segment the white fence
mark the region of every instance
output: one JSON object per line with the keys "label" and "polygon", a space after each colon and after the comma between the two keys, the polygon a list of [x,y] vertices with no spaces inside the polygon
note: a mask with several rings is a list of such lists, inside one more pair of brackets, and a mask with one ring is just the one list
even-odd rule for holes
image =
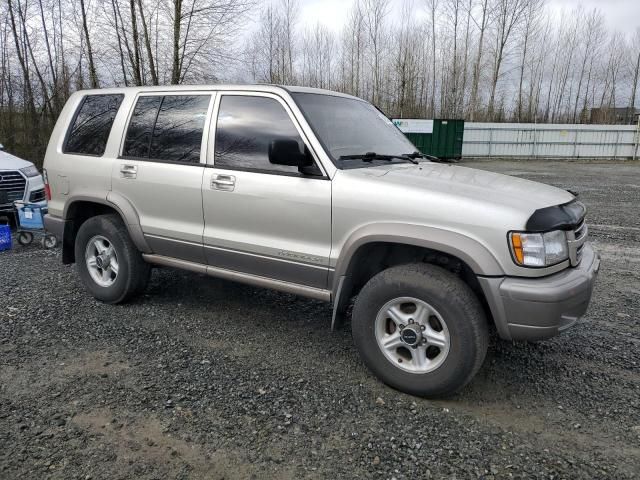
{"label": "white fence", "polygon": [[465,123],[463,146],[463,157],[517,157],[550,158],[639,158],[640,131],[637,126],[615,125],[583,125],[496,123]]}

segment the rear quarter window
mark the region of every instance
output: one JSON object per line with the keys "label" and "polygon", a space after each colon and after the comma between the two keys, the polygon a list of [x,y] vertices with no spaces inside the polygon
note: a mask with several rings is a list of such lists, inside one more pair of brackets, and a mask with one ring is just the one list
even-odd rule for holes
{"label": "rear quarter window", "polygon": [[112,94],[108,95],[88,95],[84,97],[75,115],[68,133],[63,152],[73,154],[97,156],[103,155],[116,115],[124,97],[124,94]]}

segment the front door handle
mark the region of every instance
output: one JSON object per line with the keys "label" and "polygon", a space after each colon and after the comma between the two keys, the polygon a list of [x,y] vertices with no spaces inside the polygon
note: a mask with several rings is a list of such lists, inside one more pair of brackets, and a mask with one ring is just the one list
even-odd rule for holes
{"label": "front door handle", "polygon": [[137,176],[137,167],[136,165],[128,164],[122,164],[120,168],[120,176],[123,178],[128,178],[135,179]]}
{"label": "front door handle", "polygon": [[214,189],[224,191],[234,191],[236,179],[235,176],[229,175],[213,175],[211,179],[211,188]]}

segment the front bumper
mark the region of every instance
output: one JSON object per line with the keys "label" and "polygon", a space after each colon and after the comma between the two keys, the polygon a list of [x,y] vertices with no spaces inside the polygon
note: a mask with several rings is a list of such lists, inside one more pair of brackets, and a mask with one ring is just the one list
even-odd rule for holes
{"label": "front bumper", "polygon": [[501,277],[497,278],[483,277],[478,278],[492,313],[499,335],[506,340],[539,340],[554,336],[576,323],[586,312],[591,298],[593,288],[600,266],[600,257],[589,244],[585,244],[580,265],[543,278]]}

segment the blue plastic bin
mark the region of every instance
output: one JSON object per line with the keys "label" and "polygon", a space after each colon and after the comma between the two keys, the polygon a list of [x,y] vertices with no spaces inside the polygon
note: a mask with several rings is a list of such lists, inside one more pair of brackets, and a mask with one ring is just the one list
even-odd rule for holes
{"label": "blue plastic bin", "polygon": [[0,251],[9,250],[12,248],[12,238],[11,233],[10,226],[5,224],[0,224]]}
{"label": "blue plastic bin", "polygon": [[44,229],[42,209],[38,206],[16,203],[16,207],[19,220],[19,227],[22,229],[37,230]]}

